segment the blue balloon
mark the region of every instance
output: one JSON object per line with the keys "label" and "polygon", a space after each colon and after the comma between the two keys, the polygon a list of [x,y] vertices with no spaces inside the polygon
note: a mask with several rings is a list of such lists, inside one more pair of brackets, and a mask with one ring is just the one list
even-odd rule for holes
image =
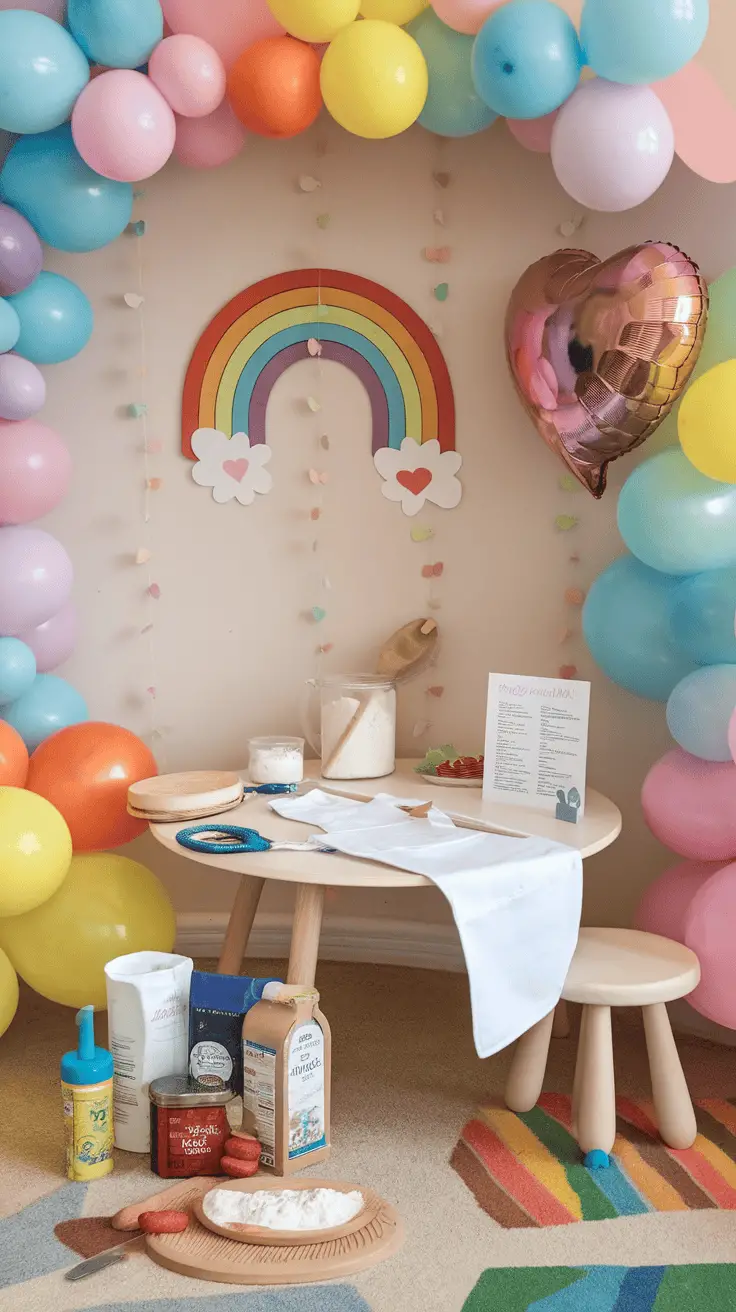
{"label": "blue balloon", "polygon": [[88,61],[71,35],[62,26],[46,16],[32,11],[10,9],[0,12],[0,129],[20,134],[46,132],[69,119],[75,102],[89,80],[90,72]]}
{"label": "blue balloon", "polygon": [[62,678],[52,674],[38,674],[29,689],[4,711],[4,718],[22,737],[30,753],[48,737],[62,728],[88,720],[88,708],[82,695]]}
{"label": "blue balloon", "polygon": [[428,96],[418,121],[426,129],[438,135],[449,137],[462,137],[476,133],[488,127],[498,116],[488,107],[475,90],[471,70],[471,58],[474,38],[455,31],[444,24],[429,7],[407,26],[407,30],[421,48],[427,63],[429,78]]}
{"label": "blue balloon", "polygon": [[670,611],[673,593],[681,580],[649,569],[630,555],[615,560],[596,580],[588,592],[582,615],[583,634],[594,660],[611,680],[635,694],[656,701],[666,701],[673,689],[693,669],[694,664],[675,643],[670,626]]}
{"label": "blue balloon", "polygon": [[78,354],[88,342],[93,329],[93,312],[88,298],[75,283],[58,274],[42,271],[30,286],[9,299],[20,319],[21,331],[17,344],[17,353],[36,364],[49,364],[62,362]]}
{"label": "blue balloon", "polygon": [[19,639],[14,637],[1,637],[0,642],[0,707],[14,701],[29,689],[36,676],[36,659],[30,647]]}
{"label": "blue balloon", "polygon": [[69,252],[87,252],[104,246],[116,239],[130,222],[133,202],[133,189],[130,183],[116,181],[100,176],[84,162],[75,147],[70,126],[65,124],[50,132],[22,138],[12,147],[0,172],[0,199],[12,206],[30,222],[44,242],[53,247]]}
{"label": "blue balloon", "polygon": [[582,13],[580,40],[585,53],[585,61],[602,79],[625,84],[646,84],[669,77],[690,61],[701,47],[707,32],[709,20],[709,0],[688,0],[685,4],[672,0],[586,0]]}
{"label": "blue balloon", "polygon": [[618,527],[627,547],[644,563],[662,572],[682,575],[736,564],[736,485],[715,482],[696,470],[678,447],[665,450],[642,463],[627,479],[619,495],[618,508]]}
{"label": "blue balloon", "polygon": [[686,654],[701,665],[736,664],[736,635],[734,629],[736,617],[736,567],[707,571],[690,577],[680,584],[673,595],[671,625],[675,639]]}
{"label": "blue balloon", "polygon": [[511,0],[492,13],[480,29],[472,50],[472,76],[479,95],[497,113],[511,118],[530,119],[541,117],[558,108],[571,95],[578,83],[583,62],[582,53],[575,28],[567,15],[550,0]]}
{"label": "blue balloon", "polygon": [[696,670],[684,678],[673,690],[667,704],[667,722],[670,732],[678,745],[691,754],[709,761],[726,762],[732,759],[728,738],[729,723],[736,707],[736,664],[720,664]]}
{"label": "blue balloon", "polygon": [[163,37],[163,14],[159,0],[69,0],[67,20],[74,37],[90,60],[106,67],[134,69],[145,63],[153,50]]}
{"label": "blue balloon", "polygon": [[16,311],[8,300],[0,298],[0,354],[11,351],[16,344],[20,334],[20,321]]}

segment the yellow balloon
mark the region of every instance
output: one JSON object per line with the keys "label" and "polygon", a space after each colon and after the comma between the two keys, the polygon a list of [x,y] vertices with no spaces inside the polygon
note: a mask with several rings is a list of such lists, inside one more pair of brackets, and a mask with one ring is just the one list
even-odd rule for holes
{"label": "yellow balloon", "polygon": [[410,22],[429,6],[429,0],[362,0],[360,12],[364,18],[371,19],[384,20],[402,26]]}
{"label": "yellow balloon", "polygon": [[335,120],[348,131],[365,138],[380,139],[391,137],[407,129],[418,117],[425,103],[428,87],[428,73],[425,58],[417,42],[405,31],[394,24],[378,20],[361,20],[342,30],[328,47],[321,64],[321,88],[326,106]]}
{"label": "yellow balloon", "polygon": [[74,855],[64,882],[52,898],[31,912],[0,922],[0,941],[21,978],[46,999],[76,1008],[92,1003],[98,1010],[106,1007],[104,965],[118,955],[145,950],[171,951],[175,936],[175,916],[170,900],[158,878],[141,863],[109,853]]}
{"label": "yellow balloon", "polygon": [[68,826],[59,812],[50,802],[36,794],[19,788],[5,786],[0,788],[0,917],[15,916],[26,912],[43,903],[55,893],[67,873],[72,854],[72,844]]}
{"label": "yellow balloon", "polygon": [[274,16],[291,35],[303,41],[313,43],[322,43],[331,41],[341,30],[357,18],[360,7],[360,0],[268,0],[269,7]]}
{"label": "yellow balloon", "polygon": [[719,482],[736,483],[736,360],[731,359],[710,369],[688,388],[680,404],[678,420],[678,434],[683,451],[689,461],[704,475]]}
{"label": "yellow balloon", "polygon": [[16,973],[6,954],[0,949],[0,1037],[6,1031],[13,1019],[18,1006],[19,994],[19,987]]}

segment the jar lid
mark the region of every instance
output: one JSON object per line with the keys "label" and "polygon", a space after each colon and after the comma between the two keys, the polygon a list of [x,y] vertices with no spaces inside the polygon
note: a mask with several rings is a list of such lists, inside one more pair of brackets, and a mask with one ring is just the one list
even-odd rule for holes
{"label": "jar lid", "polygon": [[154,1079],[149,1086],[149,1099],[155,1106],[170,1107],[219,1106],[227,1103],[235,1096],[231,1088],[214,1088],[206,1086],[197,1080],[184,1075],[173,1075]]}

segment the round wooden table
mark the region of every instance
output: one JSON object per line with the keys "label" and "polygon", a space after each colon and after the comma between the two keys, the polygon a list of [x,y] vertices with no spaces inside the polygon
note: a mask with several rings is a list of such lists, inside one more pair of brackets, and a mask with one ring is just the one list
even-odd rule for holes
{"label": "round wooden table", "polygon": [[[297,884],[287,982],[311,986],[315,979],[326,886],[388,888],[429,886],[433,882],[426,877],[342,854],[277,850],[258,853],[196,853],[176,843],[176,834],[193,823],[150,823],[154,838],[173,853],[204,865],[241,875],[218,965],[219,973],[238,974],[266,878]],[[582,857],[590,856],[611,845],[621,831],[621,813],[611,800],[591,789],[587,789],[585,816],[575,825],[520,806],[483,802],[480,789],[444,787],[426,783],[413,770],[414,761],[398,761],[395,774],[378,780],[335,782],[321,781],[318,762],[305,762],[305,776],[341,795],[368,800],[379,792],[433,803],[448,814],[463,817],[463,825],[505,834],[546,837],[580,850]],[[316,827],[281,818],[268,808],[268,798],[253,795],[236,808],[212,820],[214,828],[220,822],[256,829],[269,839],[299,841],[318,831]]]}

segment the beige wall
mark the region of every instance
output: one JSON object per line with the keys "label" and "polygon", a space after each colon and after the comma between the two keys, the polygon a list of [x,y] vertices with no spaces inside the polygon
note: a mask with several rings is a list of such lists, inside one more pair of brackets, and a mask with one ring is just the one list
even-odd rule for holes
{"label": "beige wall", "polygon": [[[276,489],[252,507],[216,506],[179,453],[180,386],[191,349],[210,317],[234,293],[267,274],[315,263],[354,271],[384,283],[444,331],[441,340],[455,387],[465,495],[458,511],[434,514],[436,559],[443,559],[440,662],[431,682],[445,684],[445,697],[432,705],[431,739],[476,751],[482,744],[486,676],[490,669],[554,675],[563,660],[573,660],[593,684],[589,778],[625,812],[624,835],[613,849],[588,864],[588,916],[606,922],[627,922],[642,887],[663,864],[664,854],[642,827],[637,794],[646,769],[668,744],[663,708],[614,688],[593,666],[580,639],[561,649],[565,587],[589,583],[622,548],[615,526],[616,494],[633,462],[614,467],[604,502],[558,490],[562,467],[544,447],[515,399],[504,362],[502,323],[509,290],[527,264],[564,242],[556,228],[577,212],[554,179],[548,158],[523,153],[501,124],[475,139],[441,145],[419,129],[386,143],[359,142],[328,123],[295,143],[252,142],[238,161],[212,176],[171,166],[147,184],[136,210],[149,224],[143,244],[150,434],[164,443],[153,464],[165,483],[153,499],[150,533],[142,522],[143,467],[138,426],[123,411],[139,395],[137,315],[122,303],[122,293],[135,288],[138,244],[130,237],[87,257],[49,253],[49,266],[78,280],[93,302],[97,326],[91,346],[74,362],[48,370],[47,420],[67,436],[77,467],[71,494],[45,524],[72,552],[83,628],[78,650],[65,673],[87,696],[92,716],[121,722],[144,734],[152,727],[148,685],[158,687],[154,711],[165,736],[154,744],[162,769],[239,765],[249,733],[297,730],[301,682],[314,673],[317,636],[335,642],[328,669],[364,669],[384,635],[427,606],[421,549],[409,540],[409,522],[382,498],[371,462],[368,404],[356,379],[335,365],[324,366],[319,422],[306,416],[302,399],[318,387],[312,363],[297,365],[276,386],[267,417]],[[625,215],[589,215],[574,240],[604,256],[632,242],[664,237],[686,249],[712,278],[734,262],[736,189],[706,185],[677,163],[663,188],[647,205]],[[234,883],[164,855],[146,838],[127,850],[162,872],[180,910],[225,908]],[[320,430],[333,438],[321,532],[332,589],[320,635],[301,613],[320,599],[308,512],[312,499],[306,475]],[[440,896],[406,891],[396,894],[342,893],[330,903],[330,912],[445,919]],[[446,210],[450,297],[440,308],[429,294],[437,273],[419,257],[422,246],[437,241],[431,212],[439,203]],[[149,539],[162,592],[151,642],[139,633],[149,616],[143,575],[131,555]],[[404,754],[417,754],[411,726],[426,714],[425,679],[400,693],[400,745]],[[295,182],[301,173],[317,174],[325,185],[315,197],[300,193]],[[553,518],[565,510],[581,517],[575,534],[557,534]],[[431,181],[437,167],[451,172],[451,186],[441,194]],[[316,212],[330,212],[329,229],[316,228]]]}

